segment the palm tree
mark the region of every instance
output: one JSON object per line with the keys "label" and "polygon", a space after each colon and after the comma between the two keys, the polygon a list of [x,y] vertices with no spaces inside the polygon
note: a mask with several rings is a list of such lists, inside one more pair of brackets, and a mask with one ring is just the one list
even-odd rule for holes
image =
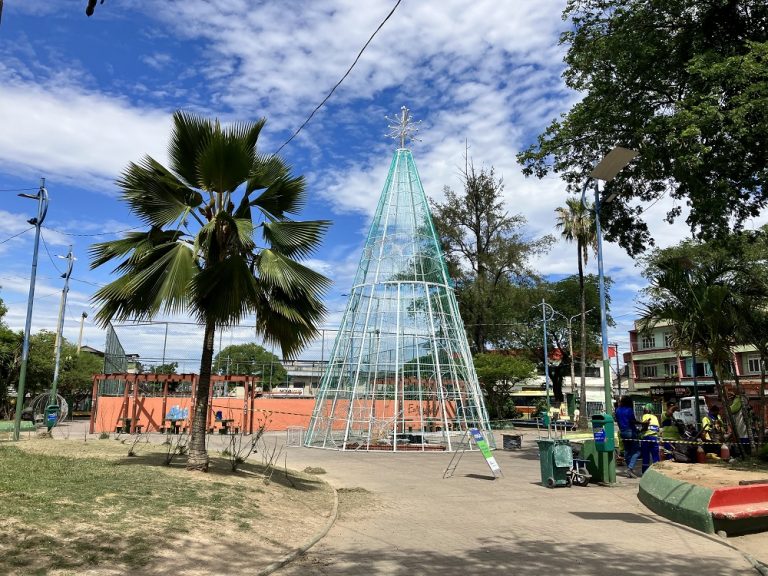
{"label": "palm tree", "polygon": [[118,181],[124,201],[149,230],[130,233],[124,238],[91,246],[92,269],[116,259],[118,278],[94,293],[98,322],[152,319],[157,313],[191,313],[204,328],[199,378],[195,394],[187,469],[208,470],[208,458],[205,441],[214,336],[218,328],[237,324],[246,314],[256,314],[256,331],[268,342],[280,345],[285,358],[293,356],[318,333],[316,327],[325,310],[320,298],[329,280],[297,262],[315,249],[329,223],[325,221],[294,221],[287,215],[296,213],[305,204],[304,178],[291,176],[289,167],[278,157],[257,155],[256,143],[265,121],[236,123],[223,128],[219,122],[176,111],[169,149],[170,170],[149,156],[129,165]]}
{"label": "palm tree", "polygon": [[[579,198],[567,198],[565,207],[559,207],[555,209],[557,221],[556,226],[561,232],[562,237],[569,242],[576,241],[580,300],[581,347],[580,370],[580,391],[581,405],[579,426],[582,430],[587,428],[588,417],[586,407],[586,366],[587,344],[586,317],[586,303],[584,277],[584,266],[587,262],[590,250],[595,253],[597,249],[597,240],[593,209],[587,202],[586,206]],[[575,361],[571,357],[571,362]]]}
{"label": "palm tree", "polygon": [[[694,353],[699,349],[710,365],[715,386],[723,406],[727,406],[724,385],[725,377],[731,374],[733,351],[739,335],[740,302],[738,272],[727,258],[717,254],[704,261],[697,261],[687,256],[673,256],[658,263],[650,277],[651,285],[647,292],[651,299],[643,307],[643,320],[640,325],[641,331],[646,331],[662,321],[670,322],[672,337],[679,351],[687,349]],[[727,408],[724,413],[731,429],[735,430],[733,417]]]}

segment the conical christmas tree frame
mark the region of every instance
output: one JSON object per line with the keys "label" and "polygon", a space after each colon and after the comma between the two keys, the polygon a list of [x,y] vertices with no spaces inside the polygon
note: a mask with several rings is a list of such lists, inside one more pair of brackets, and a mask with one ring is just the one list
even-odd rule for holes
{"label": "conical christmas tree frame", "polygon": [[469,428],[489,431],[488,419],[456,299],[411,151],[402,147],[395,152],[381,197],[369,232],[349,299],[320,387],[305,442],[306,446],[345,450],[455,450],[472,445],[465,433]]}

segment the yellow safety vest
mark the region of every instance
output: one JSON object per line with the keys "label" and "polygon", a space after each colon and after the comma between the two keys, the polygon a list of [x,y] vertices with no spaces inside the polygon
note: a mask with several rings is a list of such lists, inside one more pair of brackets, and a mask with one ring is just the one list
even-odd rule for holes
{"label": "yellow safety vest", "polygon": [[646,421],[648,424],[647,428],[642,432],[642,437],[658,437],[659,429],[659,423],[658,419],[655,415],[651,414],[644,414],[642,417],[642,421],[645,425]]}

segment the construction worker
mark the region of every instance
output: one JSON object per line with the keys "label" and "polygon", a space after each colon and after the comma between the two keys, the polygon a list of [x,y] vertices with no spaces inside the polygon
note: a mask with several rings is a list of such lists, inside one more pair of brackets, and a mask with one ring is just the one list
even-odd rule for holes
{"label": "construction worker", "polygon": [[675,401],[669,401],[661,423],[661,437],[663,441],[663,448],[668,455],[667,457],[673,457],[674,449],[674,444],[670,441],[677,440],[682,440],[681,434],[683,426],[682,422],[675,417],[675,413],[680,409]]}
{"label": "construction worker", "polygon": [[748,403],[742,395],[738,394],[731,389],[727,390],[728,409],[732,416],[735,429],[733,432],[733,441],[740,443],[745,454],[751,454],[751,446],[747,422],[747,418],[745,418],[745,412],[747,412]]}
{"label": "construction worker", "polygon": [[709,454],[719,455],[720,448],[724,440],[724,435],[725,427],[722,419],[720,415],[720,407],[717,405],[713,405],[702,419],[702,425],[701,438],[705,441],[704,451]]}
{"label": "construction worker", "polygon": [[641,444],[642,465],[641,469],[643,474],[650,467],[652,462],[655,463],[659,461],[659,435],[660,429],[658,417],[653,413],[654,407],[652,403],[647,403],[644,407],[642,419]]}

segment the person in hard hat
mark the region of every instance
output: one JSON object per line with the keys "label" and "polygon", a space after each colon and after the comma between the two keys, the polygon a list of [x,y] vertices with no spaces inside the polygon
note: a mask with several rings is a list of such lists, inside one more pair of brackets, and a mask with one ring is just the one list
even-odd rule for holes
{"label": "person in hard hat", "polygon": [[641,438],[642,474],[653,464],[659,461],[659,435],[660,429],[658,417],[653,413],[654,407],[653,403],[647,403],[644,407],[642,419],[641,418],[642,425]]}
{"label": "person in hard hat", "polygon": [[722,419],[720,415],[720,407],[717,405],[713,405],[702,419],[702,428],[701,437],[705,443],[703,448],[706,453],[718,455],[720,452],[720,447],[724,440],[724,433],[725,427]]}
{"label": "person in hard hat", "polygon": [[675,414],[679,409],[676,401],[668,401],[666,410],[661,423],[661,437],[663,441],[663,449],[671,456],[674,452],[675,447],[672,441],[682,439],[682,433],[684,429],[682,422],[676,418]]}

